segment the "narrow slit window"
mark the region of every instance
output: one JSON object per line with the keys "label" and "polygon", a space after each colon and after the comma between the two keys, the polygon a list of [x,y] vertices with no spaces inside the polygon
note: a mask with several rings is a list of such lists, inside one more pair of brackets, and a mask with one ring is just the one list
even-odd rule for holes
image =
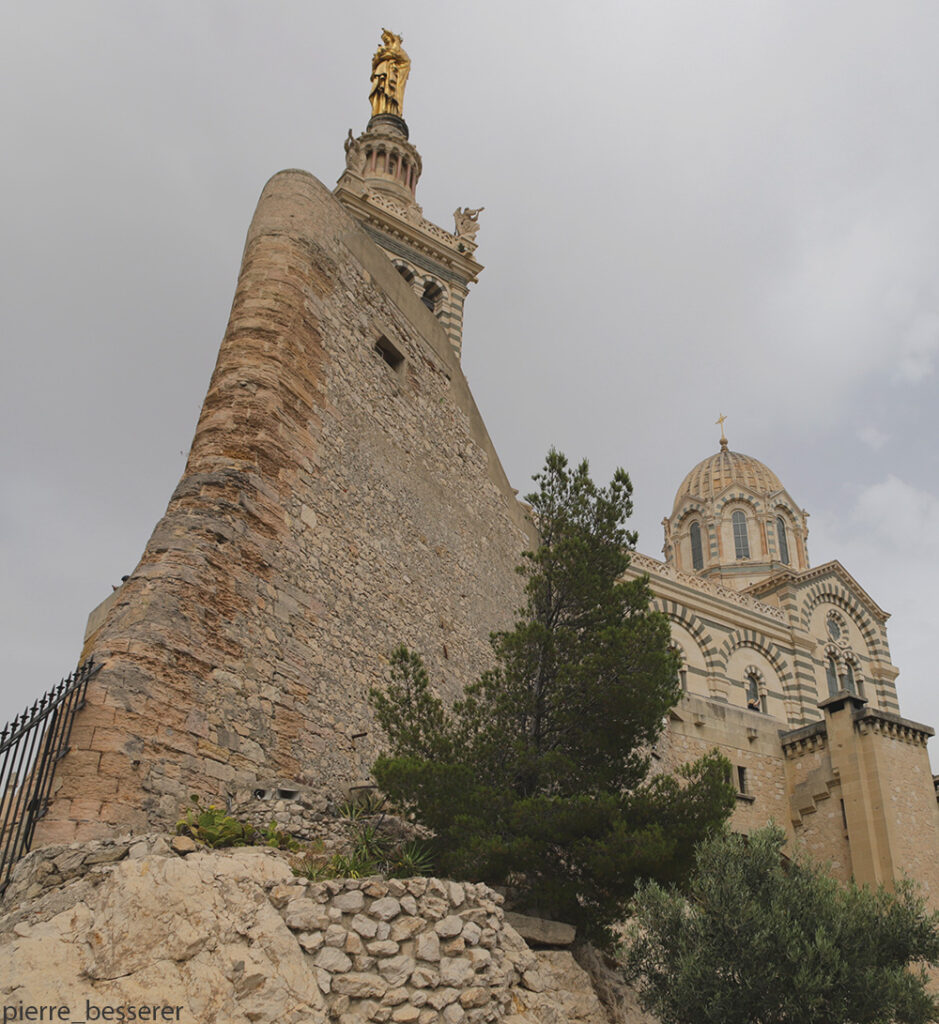
{"label": "narrow slit window", "polygon": [[748,559],[750,555],[746,517],[744,512],[739,509],[733,512],[732,519],[733,532],[735,548],[735,557],[738,559]]}
{"label": "narrow slit window", "polygon": [[759,678],[753,672],[747,674],[745,682],[746,686],[747,706],[749,710],[760,711],[766,714],[767,710],[766,694],[761,691]]}
{"label": "narrow slit window", "polygon": [[691,524],[690,531],[690,539],[693,569],[698,570],[703,569],[703,554],[701,532],[700,524],[696,521]]}
{"label": "narrow slit window", "polygon": [[787,565],[790,564],[790,559],[787,538],[785,522],[782,516],[776,516],[777,535],[779,554],[779,558],[782,563]]}
{"label": "narrow slit window", "polygon": [[839,692],[840,688],[836,663],[834,657],[828,656],[826,664],[826,676],[829,693],[832,696]]}
{"label": "narrow slit window", "polygon": [[748,791],[747,786],[747,777],[746,768],[743,766],[737,766],[737,788],[739,793],[746,795]]}

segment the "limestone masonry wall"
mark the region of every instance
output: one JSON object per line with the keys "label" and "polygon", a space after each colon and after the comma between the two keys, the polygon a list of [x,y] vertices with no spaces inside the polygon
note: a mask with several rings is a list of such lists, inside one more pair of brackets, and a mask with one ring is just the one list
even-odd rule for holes
{"label": "limestone masonry wall", "polygon": [[265,187],[249,232],[231,315],[182,480],[137,565],[85,649],[104,665],[72,733],[72,749],[58,768],[53,806],[36,834],[37,845],[171,823],[192,791],[218,798],[265,776],[303,783],[331,796],[365,779],[379,744],[365,698],[370,687],[382,683],[391,649],[401,641],[423,653],[433,680],[451,698],[489,663],[488,632],[508,624],[521,599],[516,566],[529,528],[496,457],[444,331],[383,256],[321,184],[303,171],[278,173]]}
{"label": "limestone masonry wall", "polygon": [[674,772],[683,764],[697,759],[717,747],[732,763],[732,781],[738,791],[738,800],[731,822],[732,828],[744,833],[763,826],[771,819],[790,831],[789,804],[779,740],[779,721],[767,715],[686,693],[671,715],[669,726],[656,747],[662,769]]}
{"label": "limestone masonry wall", "polygon": [[891,723],[866,715],[855,726],[863,746],[872,788],[876,787],[876,800],[882,804],[884,820],[895,873],[915,879],[921,887],[931,907],[939,910],[939,864],[936,857],[937,836],[939,832],[939,813],[933,788],[928,785],[930,766],[924,738],[907,729],[890,727]]}

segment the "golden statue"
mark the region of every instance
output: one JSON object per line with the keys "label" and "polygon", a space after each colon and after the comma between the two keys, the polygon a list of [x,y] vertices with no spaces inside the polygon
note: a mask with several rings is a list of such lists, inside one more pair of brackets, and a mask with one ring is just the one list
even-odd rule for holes
{"label": "golden statue", "polygon": [[372,115],[387,114],[402,116],[404,90],[410,68],[410,59],[402,47],[402,37],[383,28],[381,44],[372,59],[371,89],[370,96]]}

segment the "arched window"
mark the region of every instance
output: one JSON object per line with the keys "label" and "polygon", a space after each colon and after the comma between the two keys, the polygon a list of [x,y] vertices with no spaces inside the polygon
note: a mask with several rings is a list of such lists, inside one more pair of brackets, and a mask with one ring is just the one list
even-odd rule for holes
{"label": "arched window", "polygon": [[746,696],[748,709],[767,713],[767,708],[766,694],[761,686],[761,675],[758,670],[752,668],[747,671],[745,678]]}
{"label": "arched window", "polygon": [[826,664],[826,675],[829,695],[832,696],[839,692],[841,688],[838,675],[837,666],[834,656],[829,655]]}
{"label": "arched window", "polygon": [[703,556],[700,524],[696,521],[691,524],[690,531],[690,538],[693,569],[698,570],[703,569]]}
{"label": "arched window", "polygon": [[855,677],[854,669],[851,661],[847,661],[846,666],[846,671],[844,687],[849,693],[857,695],[858,693],[858,689]]}
{"label": "arched window", "polygon": [[780,561],[784,564],[788,565],[790,561],[785,522],[784,518],[780,514],[776,518],[777,537]]}
{"label": "arched window", "polygon": [[439,285],[432,281],[428,281],[421,296],[421,300],[430,311],[436,314],[440,300],[443,294],[443,290]]}
{"label": "arched window", "polygon": [[733,512],[732,519],[733,530],[735,549],[735,557],[738,559],[750,558],[750,554],[746,518],[745,513],[739,509]]}

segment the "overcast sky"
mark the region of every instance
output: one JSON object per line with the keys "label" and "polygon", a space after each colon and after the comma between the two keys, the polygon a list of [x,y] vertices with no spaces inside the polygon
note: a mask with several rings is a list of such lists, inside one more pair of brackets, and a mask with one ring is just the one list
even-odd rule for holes
{"label": "overcast sky", "polygon": [[939,634],[939,456],[936,441],[939,346],[939,3],[859,0],[535,2],[196,2],[20,1],[0,14],[0,311],[3,325],[0,538],[1,720],[5,720],[75,666],[87,613],[134,567],[181,473],[228,315],[247,226],[265,179],[284,167],[303,167],[331,186],[343,169],[343,137],[367,124],[370,59],[383,25],[402,34],[412,61],[404,112],[425,167],[417,196],[428,218],[451,230],[454,206],[484,206],[477,256],[487,268],[466,303],[463,366],[509,477],[524,494],[549,445],[590,461],[598,480],[623,464],[635,484],[639,549],[660,558],[663,518],[686,471],[718,448],[717,414],[724,412],[730,447],[765,461],[809,514],[812,564],[838,558],[886,611],[903,714],[939,725],[932,645]]}

